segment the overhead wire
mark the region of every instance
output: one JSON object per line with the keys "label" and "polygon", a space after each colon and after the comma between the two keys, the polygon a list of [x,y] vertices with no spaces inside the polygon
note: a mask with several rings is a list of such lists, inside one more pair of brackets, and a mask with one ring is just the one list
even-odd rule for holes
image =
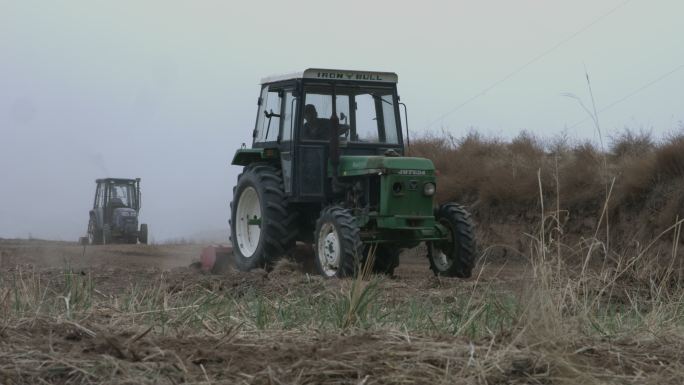
{"label": "overhead wire", "polygon": [[613,8],[597,17],[591,22],[567,37],[528,61],[508,74],[454,107],[436,119],[430,122],[425,128],[429,128],[436,123],[442,120],[485,94],[502,83],[508,80],[530,66],[556,50],[576,37],[600,22],[626,5],[633,0],[625,0]]}
{"label": "overhead wire", "polygon": [[[644,84],[633,91],[622,97],[599,109],[597,113],[601,113],[610,109],[616,105],[628,99],[655,84],[661,81],[679,71],[684,69],[684,64],[681,64],[673,69]],[[566,128],[570,129],[574,128],[582,124],[591,119],[591,117],[587,117],[583,119],[578,121],[577,121],[572,125]]]}

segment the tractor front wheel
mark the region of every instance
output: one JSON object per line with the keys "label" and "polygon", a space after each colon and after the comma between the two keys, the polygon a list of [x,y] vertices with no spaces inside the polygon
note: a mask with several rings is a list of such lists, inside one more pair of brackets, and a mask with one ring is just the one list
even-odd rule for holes
{"label": "tractor front wheel", "polygon": [[364,249],[360,239],[359,229],[350,211],[339,206],[332,206],[324,208],[315,226],[314,239],[315,263],[318,273],[327,278],[336,277],[341,278],[353,275],[357,262],[361,260]]}
{"label": "tractor front wheel", "polygon": [[476,259],[476,244],[474,226],[469,213],[460,205],[453,203],[447,203],[440,206],[437,212],[436,218],[439,223],[448,229],[448,239],[444,241],[434,242],[428,242],[428,255],[430,262],[430,267],[436,275],[450,277],[469,278],[475,265]]}
{"label": "tractor front wheel", "polygon": [[297,232],[296,219],[296,214],[289,210],[284,190],[281,171],[270,165],[258,163],[245,167],[243,173],[238,176],[238,181],[233,191],[233,200],[231,204],[231,241],[233,246],[236,266],[243,271],[248,271],[254,268],[272,268],[275,261],[295,245]]}
{"label": "tractor front wheel", "polygon": [[138,236],[138,241],[142,244],[147,244],[148,242],[148,225],[146,224],[141,224]]}

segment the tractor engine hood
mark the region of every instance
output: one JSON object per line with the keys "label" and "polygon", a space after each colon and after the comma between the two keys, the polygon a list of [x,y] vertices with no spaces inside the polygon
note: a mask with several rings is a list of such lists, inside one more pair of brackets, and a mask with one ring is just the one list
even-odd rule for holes
{"label": "tractor engine hood", "polygon": [[122,217],[133,217],[133,218],[137,217],[137,213],[134,209],[128,208],[118,208],[114,209],[114,216],[117,217],[121,216]]}
{"label": "tractor engine hood", "polygon": [[354,176],[372,174],[395,174],[413,176],[429,176],[434,175],[434,166],[431,160],[425,158],[411,157],[366,156],[356,156],[344,155],[340,156],[339,169],[339,175],[343,177],[348,176]]}
{"label": "tractor engine hood", "polygon": [[137,232],[138,222],[137,214],[136,210],[129,208],[117,208],[113,210],[113,220],[114,228],[120,232],[129,234]]}

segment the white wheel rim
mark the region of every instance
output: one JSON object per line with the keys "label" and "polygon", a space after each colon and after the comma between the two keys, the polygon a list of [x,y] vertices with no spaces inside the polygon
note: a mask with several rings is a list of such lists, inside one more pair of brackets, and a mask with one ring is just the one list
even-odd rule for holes
{"label": "white wheel rim", "polygon": [[[454,261],[436,244],[434,244],[432,256],[433,254],[433,262],[439,271],[444,271],[450,268]],[[449,233],[448,242],[453,243],[454,238],[452,232],[453,231],[450,224],[442,219],[440,223],[449,229]]]}
{"label": "white wheel rim", "polygon": [[436,245],[433,250],[433,261],[437,268],[441,271],[445,271],[451,266],[452,262],[444,252],[439,248]]}
{"label": "white wheel rim", "polygon": [[94,233],[95,229],[89,224],[88,233],[87,235],[89,244],[94,244]]}
{"label": "white wheel rim", "polygon": [[244,189],[239,196],[237,203],[237,209],[235,222],[235,228],[237,245],[241,253],[244,257],[249,258],[253,256],[259,244],[261,231],[261,224],[249,223],[250,220],[261,220],[261,210],[259,197],[255,189],[251,186]]}
{"label": "white wheel rim", "polygon": [[331,277],[336,275],[340,265],[340,260],[341,248],[338,234],[333,224],[329,223],[325,223],[322,227],[318,235],[318,243],[317,247],[319,263],[325,275]]}

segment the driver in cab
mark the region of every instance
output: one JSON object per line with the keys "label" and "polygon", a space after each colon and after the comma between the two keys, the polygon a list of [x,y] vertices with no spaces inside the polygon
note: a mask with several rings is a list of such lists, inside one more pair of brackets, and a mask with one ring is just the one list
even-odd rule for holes
{"label": "driver in cab", "polygon": [[[330,133],[332,129],[332,123],[330,119],[318,118],[317,110],[313,104],[305,104],[303,115],[305,122],[303,126],[303,135],[304,139],[315,140],[330,140]],[[346,125],[339,124],[338,133],[343,134],[350,128]]]}
{"label": "driver in cab", "polygon": [[317,110],[313,104],[305,104],[303,115],[305,120],[304,127],[304,138],[312,140],[328,140],[331,127],[331,121],[328,119],[318,118]]}

